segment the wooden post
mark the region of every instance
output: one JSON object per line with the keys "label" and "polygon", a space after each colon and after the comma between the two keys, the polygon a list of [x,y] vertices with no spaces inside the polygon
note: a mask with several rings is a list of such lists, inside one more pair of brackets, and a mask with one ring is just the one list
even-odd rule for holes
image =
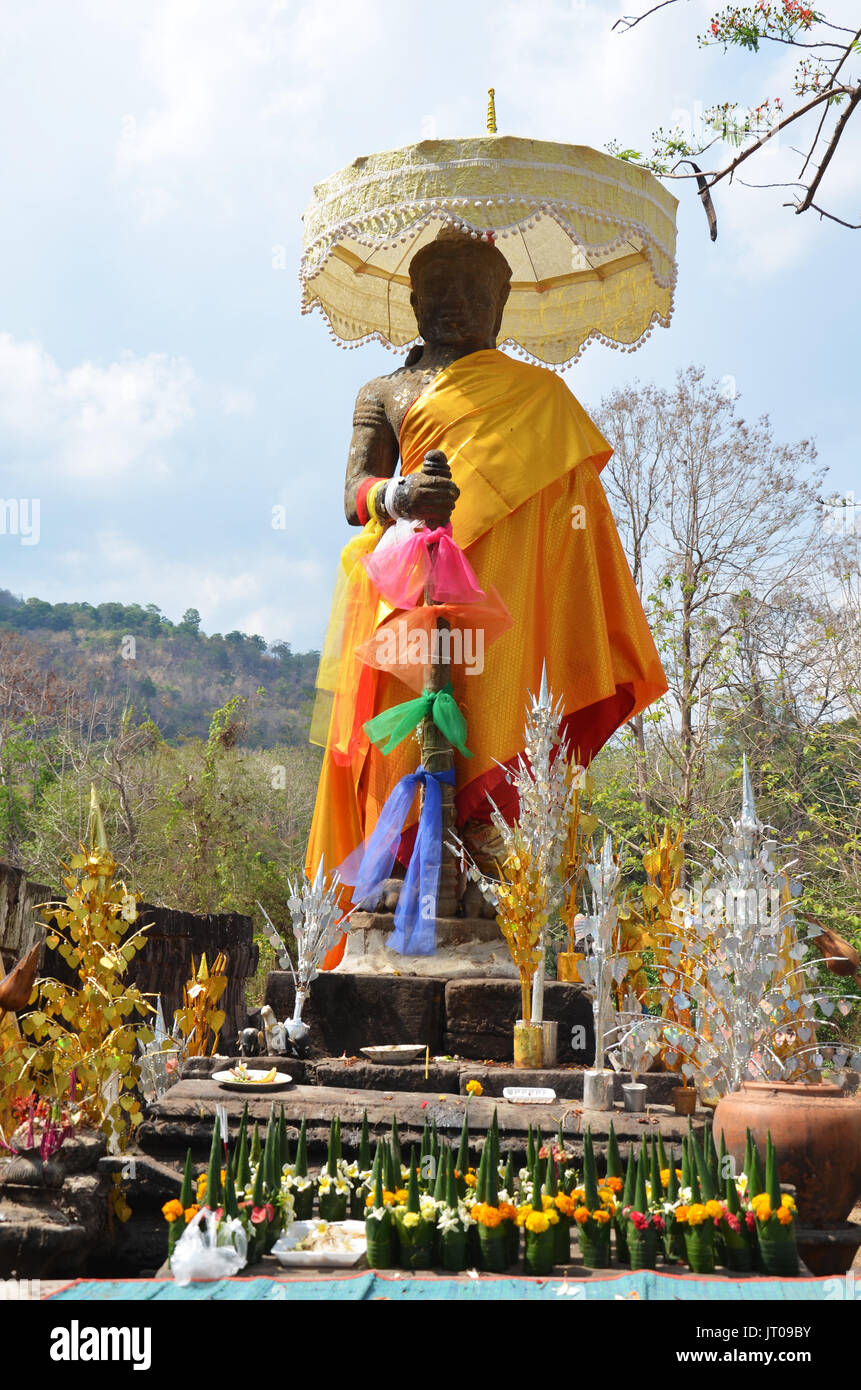
{"label": "wooden post", "polygon": [[[458,903],[457,894],[458,865],[455,857],[445,846],[455,826],[454,786],[442,783],[442,863],[439,882],[437,912],[438,917],[452,917],[456,915]],[[438,773],[451,769],[454,764],[454,749],[430,716],[422,721],[420,733],[421,761],[427,772]],[[450,679],[450,660],[434,661],[435,646],[432,628],[429,633],[431,645],[430,661],[424,672],[424,690],[440,691]],[[432,450],[425,455],[423,471],[434,476],[452,477],[446,456],[442,451]],[[449,623],[440,617],[435,627],[440,633],[449,631]],[[434,604],[426,590],[425,604]]]}

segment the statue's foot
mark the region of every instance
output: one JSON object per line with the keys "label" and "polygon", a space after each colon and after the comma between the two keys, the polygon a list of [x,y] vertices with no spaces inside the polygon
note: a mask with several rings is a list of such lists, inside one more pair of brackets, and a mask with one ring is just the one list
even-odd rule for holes
{"label": "statue's foot", "polygon": [[358,905],[359,910],[372,913],[395,913],[403,883],[403,879],[390,878],[384,881],[380,889],[376,895],[364,899]]}

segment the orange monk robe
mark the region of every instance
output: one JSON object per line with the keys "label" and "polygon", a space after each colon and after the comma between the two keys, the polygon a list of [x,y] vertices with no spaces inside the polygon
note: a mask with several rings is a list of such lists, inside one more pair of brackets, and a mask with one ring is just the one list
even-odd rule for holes
{"label": "orange monk robe", "polygon": [[[452,518],[453,537],[465,551],[484,590],[497,587],[514,623],[486,652],[480,675],[454,665],[451,676],[455,696],[467,720],[470,760],[455,753],[457,821],[489,818],[488,792],[509,818],[517,812],[498,763],[509,764],[521,751],[528,692],[538,693],[544,663],[550,688],[563,703],[564,730],[582,762],[586,763],[624,722],[665,693],[666,681],[598,474],[613,452],[560,377],[550,371],[512,359],[497,350],[484,350],[460,359],[442,371],[409,409],[401,430],[401,470],[405,475],[421,467],[428,449],[444,450],[460,493]],[[307,872],[314,873],[322,855],[332,869],[369,835],[395,782],[418,766],[418,747],[411,738],[385,757],[354,729],[353,746],[335,753],[331,731],[320,779],[307,856]],[[336,701],[343,710],[363,683],[363,719],[414,696],[415,692],[393,676],[356,665],[346,650],[341,661]],[[370,635],[389,614],[359,565],[353,572],[354,610]]]}

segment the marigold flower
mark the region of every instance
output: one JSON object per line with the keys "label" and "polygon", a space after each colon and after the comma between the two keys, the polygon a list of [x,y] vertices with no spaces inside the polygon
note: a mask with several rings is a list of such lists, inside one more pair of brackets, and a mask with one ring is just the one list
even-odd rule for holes
{"label": "marigold flower", "polygon": [[478,1080],[471,1080],[466,1083],[465,1089],[468,1096],[481,1096],[483,1093],[483,1086]]}
{"label": "marigold flower", "polygon": [[781,1199],[781,1207],[785,1208],[793,1212],[797,1211],[795,1200],[788,1194],[782,1194]]}
{"label": "marigold flower", "polygon": [[685,1204],[677,1206],[674,1213],[674,1218],[677,1223],[683,1224],[687,1222],[688,1218],[688,1208]]}
{"label": "marigold flower", "polygon": [[756,1218],[762,1223],[766,1223],[772,1218],[772,1210],[768,1202],[759,1204],[756,1208]]}
{"label": "marigold flower", "polygon": [[602,1187],[606,1187],[614,1194],[619,1193],[623,1187],[623,1183],[622,1179],[616,1176],[611,1176],[604,1179],[599,1186],[599,1195]]}
{"label": "marigold flower", "polygon": [[489,1205],[485,1203],[480,1203],[473,1206],[472,1211],[473,1217],[477,1223],[491,1229],[498,1227],[502,1219],[500,1211],[498,1207]]}
{"label": "marigold flower", "polygon": [[517,1210],[513,1204],[504,1201],[499,1203],[498,1209],[501,1215],[501,1220],[516,1220]]}
{"label": "marigold flower", "polygon": [[705,1206],[701,1203],[694,1203],[689,1206],[687,1212],[687,1220],[689,1225],[694,1226],[702,1224],[706,1217],[706,1211]]}
{"label": "marigold flower", "polygon": [[583,1224],[590,1219],[590,1213],[587,1207],[583,1206],[578,1206],[574,1212],[574,1220],[580,1224]]}
{"label": "marigold flower", "polygon": [[583,1202],[585,1198],[585,1192],[584,1187],[580,1186],[574,1188],[571,1194],[572,1198],[577,1201]]}
{"label": "marigold flower", "polygon": [[184,1210],[184,1220],[186,1224],[190,1223],[192,1219],[196,1216],[200,1209],[199,1205],[193,1204]]}
{"label": "marigold flower", "polygon": [[542,1193],[541,1201],[543,1210],[547,1210],[555,1206],[555,1198],[546,1193]]}
{"label": "marigold flower", "polygon": [[705,1211],[707,1216],[712,1219],[720,1219],[723,1214],[723,1207],[721,1203],[713,1199],[706,1202],[705,1207]]}
{"label": "marigold flower", "polygon": [[408,1230],[417,1227],[421,1219],[420,1214],[413,1212],[405,1212],[401,1218],[402,1223]]}
{"label": "marigold flower", "polygon": [[545,1232],[549,1229],[550,1223],[548,1215],[542,1212],[532,1211],[527,1218],[525,1223],[527,1231],[537,1234]]}
{"label": "marigold flower", "polygon": [[555,1199],[555,1204],[560,1213],[564,1216],[569,1218],[572,1217],[576,1208],[576,1204],[573,1197],[563,1193],[559,1193]]}
{"label": "marigold flower", "polygon": [[392,1195],[394,1203],[399,1205],[405,1203],[408,1199],[408,1191],[405,1189],[397,1189]]}
{"label": "marigold flower", "polygon": [[598,1209],[592,1213],[592,1218],[598,1225],[602,1225],[608,1223],[610,1219],[610,1214],[604,1209]]}
{"label": "marigold flower", "polygon": [[598,1187],[598,1194],[601,1204],[611,1209],[615,1207],[615,1200],[612,1191],[605,1187]]}
{"label": "marigold flower", "polygon": [[161,1210],[164,1217],[169,1223],[179,1219],[183,1214],[183,1209],[182,1205],[178,1199],[172,1199],[162,1206]]}
{"label": "marigold flower", "polygon": [[528,1204],[517,1208],[516,1222],[518,1226],[524,1226],[533,1209]]}
{"label": "marigold flower", "polygon": [[790,1224],[793,1220],[793,1212],[787,1207],[782,1205],[777,1212],[777,1218],[780,1223],[785,1226]]}
{"label": "marigold flower", "polygon": [[476,1187],[477,1178],[474,1172],[470,1171],[465,1174],[464,1181],[466,1186],[472,1188]]}

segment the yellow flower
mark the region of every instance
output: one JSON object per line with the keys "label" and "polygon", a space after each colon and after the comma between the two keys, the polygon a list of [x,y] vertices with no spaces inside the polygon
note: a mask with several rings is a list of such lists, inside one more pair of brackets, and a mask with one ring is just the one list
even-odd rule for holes
{"label": "yellow flower", "polygon": [[481,1096],[483,1093],[483,1086],[478,1080],[471,1080],[466,1083],[465,1089],[468,1096]]}
{"label": "yellow flower", "polygon": [[555,1199],[551,1196],[549,1194],[543,1193],[541,1198],[542,1204],[542,1209],[545,1211],[555,1206]]}
{"label": "yellow flower", "polygon": [[610,1219],[609,1213],[603,1209],[598,1209],[592,1213],[593,1220],[599,1225],[606,1224]]}
{"label": "yellow flower", "polygon": [[704,1205],[700,1203],[695,1203],[687,1208],[687,1220],[689,1225],[694,1226],[702,1224],[706,1217],[706,1209]]}
{"label": "yellow flower", "polygon": [[576,1203],[572,1197],[563,1193],[559,1193],[556,1197],[555,1204],[559,1211],[562,1215],[569,1218],[573,1215],[576,1208]]}
{"label": "yellow flower", "polygon": [[406,1202],[408,1198],[408,1193],[406,1189],[397,1189],[393,1195],[394,1204],[401,1204]]}
{"label": "yellow flower", "polygon": [[165,1219],[170,1223],[182,1217],[183,1213],[183,1207],[179,1200],[173,1199],[164,1204],[162,1208],[162,1213]]}
{"label": "yellow flower", "polygon": [[550,1225],[548,1215],[542,1212],[532,1211],[527,1218],[525,1223],[527,1231],[534,1233],[542,1233],[548,1230]]}
{"label": "yellow flower", "polygon": [[402,1224],[408,1229],[412,1229],[418,1226],[421,1219],[420,1214],[413,1212],[405,1212],[401,1218]]}
{"label": "yellow flower", "polygon": [[788,1194],[782,1194],[781,1199],[781,1207],[788,1209],[791,1212],[797,1212],[796,1204],[793,1198]]}
{"label": "yellow flower", "polygon": [[201,1173],[197,1180],[196,1187],[196,1191],[198,1202],[202,1202],[206,1192],[207,1184],[207,1177],[206,1173]]}
{"label": "yellow flower", "polygon": [[528,1218],[532,1213],[532,1207],[525,1205],[518,1208],[516,1218],[516,1222],[518,1226],[524,1226]]}
{"label": "yellow flower", "polygon": [[197,1214],[200,1209],[198,1205],[194,1204],[185,1209],[184,1216],[187,1225]]}
{"label": "yellow flower", "polygon": [[777,1212],[777,1219],[783,1226],[790,1224],[793,1220],[793,1212],[789,1207],[782,1205]]}
{"label": "yellow flower", "polygon": [[767,1223],[771,1218],[772,1214],[772,1210],[767,1200],[766,1203],[759,1203],[755,1209],[756,1217],[761,1223]]}
{"label": "yellow flower", "polygon": [[708,1200],[705,1205],[705,1211],[707,1216],[713,1219],[720,1219],[723,1215],[723,1209],[721,1204],[715,1200]]}
{"label": "yellow flower", "polygon": [[466,1186],[472,1188],[476,1186],[477,1180],[475,1172],[469,1171],[464,1176],[464,1181]]}

